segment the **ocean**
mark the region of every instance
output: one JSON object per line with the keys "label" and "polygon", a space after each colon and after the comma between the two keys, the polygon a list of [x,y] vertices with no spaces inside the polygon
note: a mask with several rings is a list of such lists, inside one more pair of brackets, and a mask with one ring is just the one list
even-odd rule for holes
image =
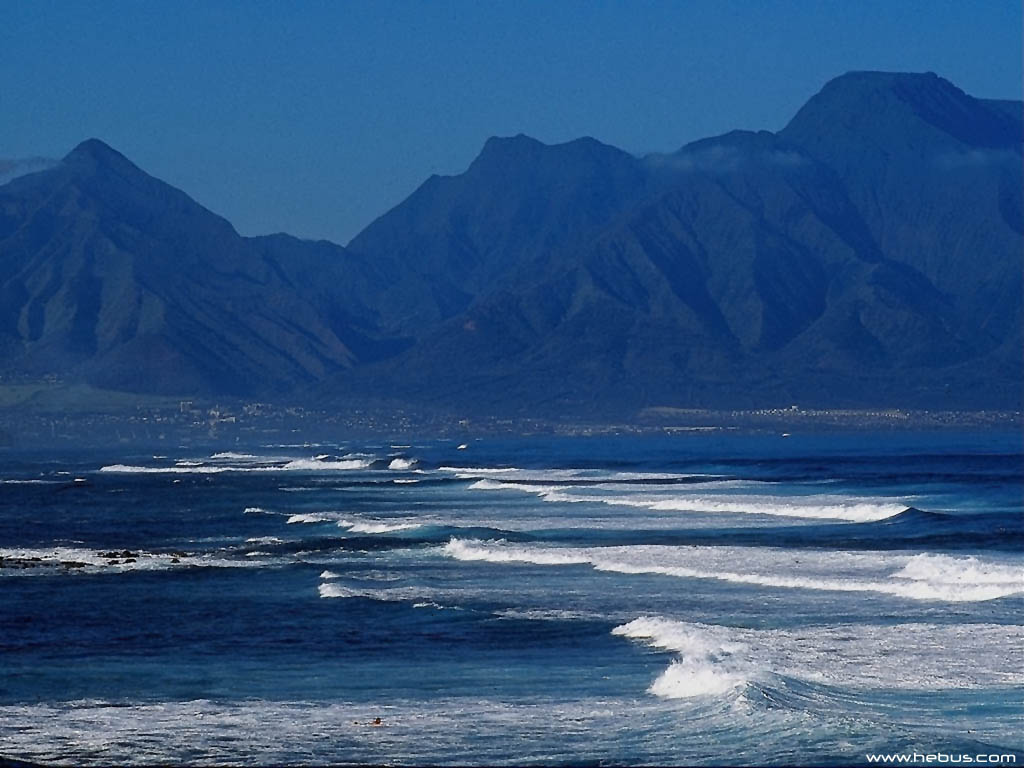
{"label": "ocean", "polygon": [[710,430],[659,436],[373,441],[196,449],[4,452],[0,483],[0,756],[54,764],[482,764],[865,765],[877,754],[1011,755],[1024,762],[1024,460],[1019,432],[950,433],[743,434]]}

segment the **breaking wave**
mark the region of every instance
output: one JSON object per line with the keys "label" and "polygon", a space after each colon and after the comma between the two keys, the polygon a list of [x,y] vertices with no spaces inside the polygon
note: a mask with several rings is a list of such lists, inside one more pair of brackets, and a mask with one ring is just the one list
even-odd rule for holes
{"label": "breaking wave", "polygon": [[287,524],[311,524],[336,521],[338,519],[326,513],[300,513],[291,515],[286,521]]}
{"label": "breaking wave", "polygon": [[[745,514],[793,518],[855,522],[872,522],[900,515],[908,509],[907,503],[826,495],[795,496],[781,499],[777,496],[762,496],[746,494],[716,495],[633,493],[583,493],[572,477],[565,477],[562,484],[554,484],[554,477],[545,485],[530,484],[527,478],[493,477],[482,477],[468,487],[472,490],[513,490],[535,494],[545,501],[556,503],[586,503],[649,509],[653,511],[673,512]],[[711,478],[701,487],[719,489],[751,486],[751,481],[717,480]],[[617,484],[614,480],[597,484],[600,490],[614,491]]]}
{"label": "breaking wave", "polygon": [[388,465],[388,469],[398,471],[411,469],[418,465],[418,459],[398,457],[392,459]]}
{"label": "breaking wave", "polygon": [[627,574],[654,574],[682,578],[707,579],[785,589],[801,589],[844,592],[875,592],[908,599],[959,602],[985,601],[1024,593],[1024,568],[997,563],[984,562],[974,557],[963,558],[926,554],[908,556],[762,548],[647,545],[597,548],[570,548],[514,545],[452,538],[443,548],[444,555],[463,561],[482,561],[502,564],[519,563],[552,566],[588,564],[597,570]]}
{"label": "breaking wave", "polygon": [[1020,685],[1024,680],[1024,672],[1014,660],[1024,641],[1024,627],[1016,625],[976,624],[958,625],[917,623],[882,625],[813,626],[796,629],[753,629],[686,622],[655,616],[644,616],[615,627],[611,634],[639,641],[653,648],[679,655],[648,689],[652,694],[672,699],[705,694],[723,694],[750,683],[766,685],[779,676],[815,684],[838,685],[848,689],[887,688],[940,690]]}
{"label": "breaking wave", "polygon": [[673,651],[681,655],[649,687],[649,692],[663,698],[689,698],[699,696],[727,694],[742,688],[752,681],[755,672],[750,663],[738,655],[747,650],[746,646],[729,640],[727,633],[720,628],[697,624],[686,624],[658,618],[642,617],[613,629],[612,634],[642,640],[656,648]]}
{"label": "breaking wave", "polygon": [[415,529],[421,527],[420,523],[405,522],[395,523],[373,522],[355,522],[347,520],[338,520],[337,525],[353,533],[376,534],[380,534]]}

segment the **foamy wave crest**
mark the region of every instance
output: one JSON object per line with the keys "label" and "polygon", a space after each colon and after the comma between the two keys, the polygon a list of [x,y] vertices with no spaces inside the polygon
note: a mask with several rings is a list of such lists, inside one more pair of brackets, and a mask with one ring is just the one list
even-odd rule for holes
{"label": "foamy wave crest", "polygon": [[353,533],[374,534],[381,534],[413,529],[421,527],[421,523],[408,522],[390,523],[361,521],[357,522],[346,520],[339,520],[337,525]]}
{"label": "foamy wave crest", "polygon": [[394,470],[399,471],[412,469],[414,467],[419,463],[417,459],[411,458],[398,457],[391,460],[388,466],[388,470]]}
{"label": "foamy wave crest", "polygon": [[220,452],[212,454],[210,458],[213,460],[256,460],[261,458],[252,454],[227,451],[228,452]]}
{"label": "foamy wave crest", "polygon": [[[950,602],[978,602],[1024,593],[1024,573],[1016,566],[980,562],[975,558],[957,558],[935,555],[886,555],[744,547],[717,547],[645,545],[624,547],[570,548],[452,539],[443,549],[444,554],[459,560],[477,560],[503,564],[518,563],[553,566],[588,564],[597,570],[627,574],[656,574],[679,578],[704,579],[774,588],[845,592],[874,592],[915,600],[940,600]],[[745,570],[735,570],[742,563]]]}
{"label": "foamy wave crest", "polygon": [[281,469],[287,471],[348,471],[366,469],[372,464],[371,460],[359,458],[337,460],[297,459],[287,462]]}
{"label": "foamy wave crest", "polygon": [[690,698],[700,696],[720,696],[745,687],[751,680],[753,673],[749,661],[737,655],[747,651],[746,645],[730,641],[723,628],[677,622],[655,617],[642,617],[626,624],[615,627],[611,633],[634,639],[640,639],[657,648],[673,651],[681,655],[650,685],[649,692],[663,698]]}
{"label": "foamy wave crest", "polygon": [[349,588],[341,585],[328,583],[323,585],[323,583],[318,586],[319,597],[326,599],[335,599],[365,596],[364,591]]}
{"label": "foamy wave crest", "polygon": [[554,493],[567,487],[568,486],[554,486],[548,485],[542,486],[519,482],[513,483],[483,478],[469,485],[469,490],[511,490],[540,495],[545,497]]}
{"label": "foamy wave crest", "polygon": [[272,514],[267,510],[260,507],[255,506],[253,507],[245,507],[243,514],[252,515],[261,515]]}
{"label": "foamy wave crest", "polygon": [[491,544],[469,541],[453,538],[442,548],[445,554],[456,559],[466,561],[482,561],[498,563],[522,563],[542,565],[563,565],[586,564],[590,562],[587,557],[562,550],[552,549],[529,549],[524,547],[504,546],[502,542]]}
{"label": "foamy wave crest", "polygon": [[212,474],[230,471],[235,468],[224,466],[208,466],[189,462],[167,467],[149,467],[117,464],[104,466],[99,469],[100,472],[126,474]]}
{"label": "foamy wave crest", "polygon": [[685,480],[704,481],[722,477],[720,475],[612,471],[597,469],[541,469],[464,467],[442,466],[438,470],[454,473],[459,479],[475,479],[498,478],[516,483],[528,483],[533,482],[573,484],[575,482],[589,484],[626,484],[640,482],[648,484],[665,483],[677,483]]}
{"label": "foamy wave crest", "polygon": [[643,508],[655,511],[744,514],[857,522],[871,522],[888,518],[904,512],[908,504],[845,499],[833,497],[802,497],[781,502],[778,498],[753,496],[711,497],[683,496],[667,497],[623,495],[583,495],[562,493],[560,489],[542,488],[537,490],[545,501],[561,503],[601,503],[610,505]]}
{"label": "foamy wave crest", "polygon": [[0,565],[5,570],[30,573],[36,567],[62,567],[70,571],[84,568],[89,570],[102,569],[109,572],[164,569],[180,563],[184,565],[198,564],[196,559],[184,554],[155,553],[139,550],[108,551],[87,549],[79,547],[58,547],[48,548],[0,548]]}
{"label": "foamy wave crest", "polygon": [[325,570],[321,572],[319,578],[322,580],[332,580],[342,578],[341,574],[329,570]]}
{"label": "foamy wave crest", "polygon": [[318,584],[318,595],[324,599],[336,599],[361,598],[387,602],[420,601],[436,597],[435,593],[428,589],[420,589],[412,587],[370,588],[351,587],[331,582]]}
{"label": "foamy wave crest", "polygon": [[981,562],[975,557],[959,558],[934,554],[914,555],[901,569],[892,574],[893,578],[908,580],[907,591],[919,595],[924,599],[933,596],[937,599],[954,599],[968,601],[978,601],[994,599],[1024,592],[1024,567]]}
{"label": "foamy wave crest", "polygon": [[325,513],[302,513],[291,515],[286,522],[288,524],[312,524],[326,522],[332,522],[337,519]]}
{"label": "foamy wave crest", "polygon": [[[660,480],[708,479],[700,484],[702,489],[724,490],[764,484],[743,480],[712,480],[716,476],[674,475],[647,475],[643,473],[606,473],[598,477],[587,476],[583,470],[563,470],[531,471],[513,469],[458,473],[459,477],[476,480],[468,489],[489,491],[512,490],[535,494],[549,503],[586,503],[649,509],[653,511],[742,514],[855,522],[870,522],[885,519],[904,512],[908,505],[902,502],[823,495],[786,497],[745,494],[698,495],[678,493],[678,485],[649,485]],[[661,493],[644,493],[630,492],[636,486]],[[605,492],[601,493],[581,493],[586,486]],[[629,481],[644,480],[644,486],[625,485]],[[547,481],[545,485],[530,484],[530,479]]]}
{"label": "foamy wave crest", "polygon": [[101,467],[99,472],[127,474],[211,474],[229,472],[242,473],[309,472],[344,471],[362,470],[370,467],[372,463],[371,459],[355,458],[337,460],[299,459],[288,460],[284,464],[264,463],[253,461],[240,465],[218,463],[211,465],[196,461],[180,461],[172,466],[155,467],[115,464]]}
{"label": "foamy wave crest", "polygon": [[665,696],[725,691],[744,682],[764,683],[772,676],[783,676],[815,683],[862,689],[948,690],[1020,685],[1024,680],[1024,672],[1017,661],[1024,638],[1024,627],[1013,625],[971,624],[915,624],[875,625],[846,624],[763,630],[692,623],[659,617],[641,617],[612,630],[612,634],[640,641],[658,649],[676,653],[681,657],[650,687],[649,692]]}

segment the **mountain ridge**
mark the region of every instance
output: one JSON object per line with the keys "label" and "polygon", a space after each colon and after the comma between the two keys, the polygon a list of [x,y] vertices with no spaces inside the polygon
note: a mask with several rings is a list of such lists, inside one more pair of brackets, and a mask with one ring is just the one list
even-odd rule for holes
{"label": "mountain ridge", "polygon": [[764,404],[1020,407],[1022,321],[1021,102],[975,98],[934,74],[853,72],[828,81],[780,131],[735,131],[689,143],[674,152],[637,157],[588,137],[550,146],[524,135],[491,137],[463,174],[432,177],[343,247],[281,234],[242,239],[229,223],[143,171],[98,139],[81,143],[58,166],[0,185],[0,309],[0,374],[51,372],[125,390],[297,397],[340,405],[370,398],[491,413],[634,414],[651,407],[754,407]]}

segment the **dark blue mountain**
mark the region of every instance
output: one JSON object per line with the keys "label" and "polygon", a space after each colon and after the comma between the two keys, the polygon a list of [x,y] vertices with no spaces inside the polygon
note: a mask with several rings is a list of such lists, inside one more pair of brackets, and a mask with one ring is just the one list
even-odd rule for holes
{"label": "dark blue mountain", "polygon": [[198,205],[183,193],[144,173],[126,158],[96,139],[81,144],[53,168],[15,179],[0,189],[0,372],[31,376],[51,375],[113,389],[176,394],[245,394],[289,391],[375,356],[373,313],[358,300],[370,270],[333,243],[308,243],[286,236],[241,238],[227,221]]}
{"label": "dark blue mountain", "polygon": [[413,273],[422,287],[441,274],[448,294],[460,296],[447,319],[420,329],[420,342],[400,358],[349,378],[357,388],[361,378],[410,398],[427,397],[453,405],[475,402],[494,410],[610,412],[624,417],[647,405],[735,407],[797,402],[822,406],[1019,407],[1021,396],[1021,103],[976,100],[933,74],[850,73],[827,84],[779,134],[736,132],[690,144],[673,154],[634,159],[610,149],[580,155],[578,143],[543,148],[521,137],[488,143],[480,158],[461,176],[434,180],[352,242],[353,249],[432,267]]}
{"label": "dark blue mountain", "polygon": [[52,373],[116,389],[184,394],[268,393],[340,403],[372,398],[474,413],[628,418],[644,407],[889,406],[940,408],[1020,408],[1022,393],[1022,103],[972,98],[936,75],[860,72],[831,80],[779,133],[738,131],[690,144],[671,154],[638,158],[588,138],[550,147],[525,136],[491,140],[462,175],[432,178],[344,247],[287,237],[242,238],[224,221],[95,140],[82,144],[57,166],[0,186],[0,372],[28,376]]}

